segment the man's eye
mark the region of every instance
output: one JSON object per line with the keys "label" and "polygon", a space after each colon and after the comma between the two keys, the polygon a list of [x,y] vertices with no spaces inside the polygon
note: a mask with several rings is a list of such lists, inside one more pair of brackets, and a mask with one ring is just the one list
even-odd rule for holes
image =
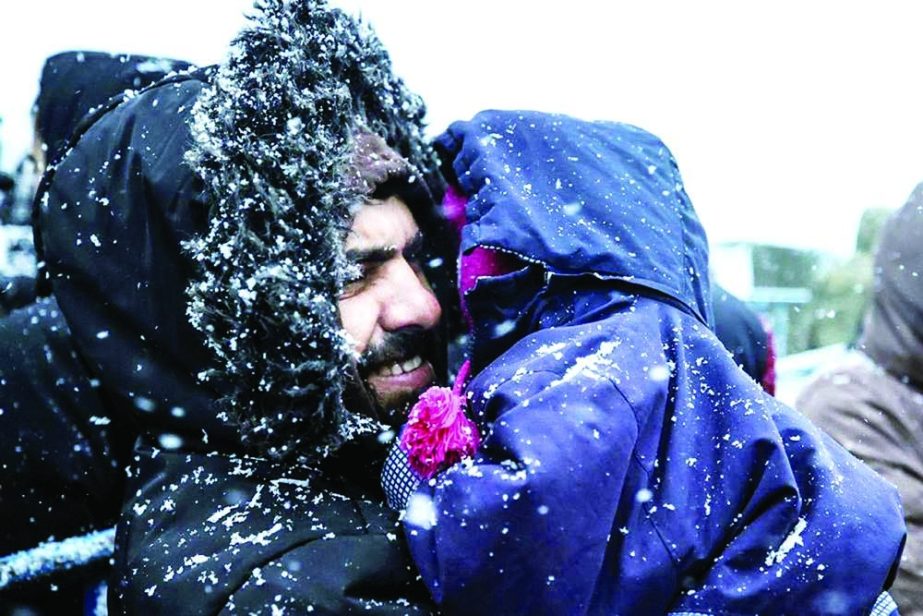
{"label": "man's eye", "polygon": [[370,262],[372,263],[361,263],[353,264],[348,268],[344,282],[344,288],[354,292],[362,288],[373,280],[381,265],[380,263]]}
{"label": "man's eye", "polygon": [[350,286],[360,282],[365,279],[366,275],[365,268],[359,265],[351,265],[347,270],[345,275],[344,282],[344,286]]}

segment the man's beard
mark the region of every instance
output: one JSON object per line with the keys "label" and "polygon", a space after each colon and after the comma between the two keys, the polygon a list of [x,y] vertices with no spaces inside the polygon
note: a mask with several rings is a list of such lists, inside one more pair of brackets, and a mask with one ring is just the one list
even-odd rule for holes
{"label": "man's beard", "polygon": [[427,330],[417,326],[410,326],[393,333],[388,333],[382,341],[368,348],[359,359],[357,368],[360,384],[379,419],[384,423],[394,427],[400,426],[406,419],[408,409],[417,399],[422,390],[433,384],[431,378],[423,386],[396,391],[379,391],[369,379],[383,368],[402,363],[417,357],[423,360],[422,366],[432,374],[432,365],[431,358],[437,338],[434,330]]}

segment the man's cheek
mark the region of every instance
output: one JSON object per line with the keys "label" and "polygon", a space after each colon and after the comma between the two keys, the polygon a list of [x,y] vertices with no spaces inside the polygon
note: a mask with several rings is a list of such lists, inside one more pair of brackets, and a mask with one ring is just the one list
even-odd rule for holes
{"label": "man's cheek", "polygon": [[338,303],[341,324],[349,342],[356,353],[360,355],[366,352],[370,344],[377,320],[377,315],[374,302],[370,301],[360,293],[355,296],[340,299]]}

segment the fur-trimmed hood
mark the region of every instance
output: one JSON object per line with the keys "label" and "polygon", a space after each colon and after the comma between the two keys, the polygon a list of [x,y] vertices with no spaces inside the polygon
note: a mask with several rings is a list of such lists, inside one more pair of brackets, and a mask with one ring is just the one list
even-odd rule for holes
{"label": "fur-trimmed hood", "polygon": [[[358,133],[376,133],[409,162],[417,197],[436,185],[435,160],[423,137],[423,105],[393,74],[388,56],[369,28],[318,0],[259,0],[248,27],[237,38],[223,66],[163,82],[120,104],[102,111],[43,184],[42,231],[49,274],[64,311],[102,385],[153,432],[181,432],[185,439],[200,439],[200,430],[222,432],[229,445],[275,459],[311,459],[318,448],[333,448],[359,429],[376,427],[343,409],[342,396],[353,358],[338,321],[337,299],[348,272],[341,245],[353,211],[366,193],[361,156],[353,157]],[[426,196],[409,205],[422,218],[433,202]],[[161,370],[147,376],[142,358],[154,361]],[[381,168],[364,174],[371,179]]]}
{"label": "fur-trimmed hood", "polygon": [[204,333],[220,364],[209,374],[224,381],[229,407],[250,439],[263,442],[275,456],[301,444],[290,440],[304,422],[315,427],[309,433],[348,436],[342,430],[351,424],[342,408],[343,370],[350,362],[350,346],[340,333],[337,299],[347,276],[341,240],[351,221],[351,207],[362,201],[362,186],[350,181],[350,159],[358,126],[380,135],[417,168],[430,169],[432,159],[423,148],[423,106],[392,73],[388,56],[371,31],[337,11],[325,10],[322,2],[271,0],[257,4],[260,10],[251,27],[240,35],[228,60],[196,105],[190,161],[205,181],[213,207],[208,235],[191,244],[204,276],[190,286],[192,324]]}

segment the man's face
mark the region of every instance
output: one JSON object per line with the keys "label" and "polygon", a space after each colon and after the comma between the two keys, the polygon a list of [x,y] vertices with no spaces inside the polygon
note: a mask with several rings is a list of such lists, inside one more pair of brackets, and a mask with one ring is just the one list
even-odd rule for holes
{"label": "man's face", "polygon": [[418,263],[422,240],[418,227],[405,203],[397,196],[381,200],[373,200],[360,208],[355,217],[345,243],[347,258],[359,267],[362,276],[347,285],[339,302],[341,322],[360,358],[359,373],[377,405],[382,421],[398,426],[405,418],[404,412],[422,390],[434,382],[434,372],[428,357],[433,351],[433,332],[441,316],[441,309]]}

